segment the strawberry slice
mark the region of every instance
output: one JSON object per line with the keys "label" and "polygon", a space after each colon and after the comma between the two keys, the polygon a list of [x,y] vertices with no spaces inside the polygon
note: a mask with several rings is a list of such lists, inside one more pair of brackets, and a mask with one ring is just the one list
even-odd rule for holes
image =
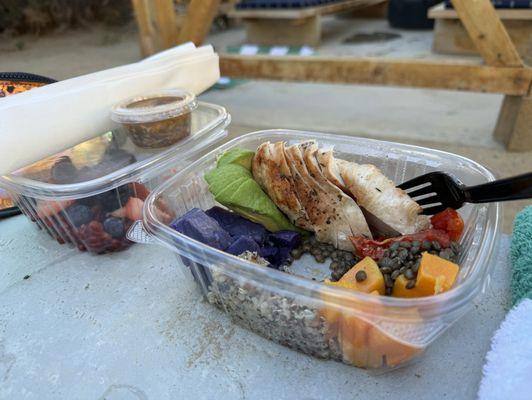
{"label": "strawberry slice", "polygon": [[150,192],[143,184],[137,182],[134,182],[130,183],[131,190],[135,197],[136,197],[144,201],[145,201],[148,196],[149,196]]}
{"label": "strawberry slice", "polygon": [[125,216],[129,219],[133,221],[141,220],[142,218],[142,211],[144,203],[144,201],[140,199],[135,197],[131,197],[128,201],[125,207]]}
{"label": "strawberry slice", "polygon": [[44,219],[58,214],[74,203],[74,200],[54,201],[38,200],[36,206],[37,214],[40,219]]}

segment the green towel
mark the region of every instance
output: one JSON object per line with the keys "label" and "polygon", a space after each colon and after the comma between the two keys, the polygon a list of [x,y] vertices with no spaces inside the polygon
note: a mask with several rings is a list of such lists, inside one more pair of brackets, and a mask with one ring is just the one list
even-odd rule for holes
{"label": "green towel", "polygon": [[518,303],[524,298],[528,298],[532,299],[532,206],[528,206],[517,215],[514,222],[513,232],[513,236],[510,253],[511,260],[513,268],[512,273],[511,287],[512,295],[512,301],[514,305]]}

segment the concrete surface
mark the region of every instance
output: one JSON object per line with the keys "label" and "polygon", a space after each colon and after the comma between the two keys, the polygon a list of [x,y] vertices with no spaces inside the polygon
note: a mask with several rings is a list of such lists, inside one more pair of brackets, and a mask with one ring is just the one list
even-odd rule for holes
{"label": "concrete surface", "polygon": [[338,363],[317,360],[268,341],[232,324],[224,314],[204,301],[190,280],[177,269],[175,257],[167,250],[158,247],[137,245],[125,252],[112,255],[94,256],[69,250],[36,231],[24,217],[16,217],[0,222],[0,255],[3,273],[0,292],[0,399],[158,400],[169,399],[378,399],[474,399],[477,390],[485,354],[489,347],[490,338],[504,316],[509,303],[508,295],[509,267],[507,261],[509,236],[502,237],[490,287],[469,312],[438,339],[417,363],[385,374],[374,374]]}

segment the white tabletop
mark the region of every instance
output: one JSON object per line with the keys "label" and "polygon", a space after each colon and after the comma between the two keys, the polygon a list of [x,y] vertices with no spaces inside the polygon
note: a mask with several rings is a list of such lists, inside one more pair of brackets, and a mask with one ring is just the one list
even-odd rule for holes
{"label": "white tabletop", "polygon": [[95,257],[59,245],[37,230],[23,216],[0,221],[0,399],[88,399],[95,400],[230,399],[384,399],[464,399],[475,398],[485,354],[489,348],[490,339],[509,306],[509,265],[507,260],[509,236],[502,237],[490,288],[476,303],[473,309],[438,339],[418,362],[410,366],[380,375],[330,361],[320,361],[268,341],[231,323],[228,317],[204,301],[194,286],[176,267],[175,257],[167,250],[156,246],[136,245],[126,252]]}

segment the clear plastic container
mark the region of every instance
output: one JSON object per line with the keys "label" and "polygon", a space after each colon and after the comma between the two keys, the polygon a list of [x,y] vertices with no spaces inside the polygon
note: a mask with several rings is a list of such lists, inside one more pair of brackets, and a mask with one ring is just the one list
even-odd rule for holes
{"label": "clear plastic container", "polygon": [[223,107],[206,103],[200,103],[191,114],[190,135],[173,146],[165,149],[153,150],[136,147],[122,127],[112,125],[109,132],[0,178],[0,185],[4,187],[26,216],[60,243],[71,243],[81,250],[99,254],[123,250],[133,243],[126,238],[127,230],[135,220],[140,219],[144,201],[152,189],[159,185],[197,157],[200,152],[205,151],[225,136],[230,117]]}
{"label": "clear plastic container", "polygon": [[173,250],[182,269],[197,282],[207,300],[227,313],[239,324],[271,340],[316,357],[341,361],[351,365],[370,369],[391,368],[403,365],[418,356],[447,328],[459,319],[470,307],[477,296],[485,290],[492,267],[491,259],[498,232],[500,209],[499,204],[479,205],[467,205],[460,210],[466,225],[461,243],[464,249],[459,260],[461,267],[457,283],[450,291],[430,297],[409,299],[376,296],[325,285],[311,279],[314,269],[309,257],[295,262],[295,269],[303,272],[297,275],[259,266],[210,247],[187,237],[168,227],[168,219],[180,216],[193,207],[207,209],[215,204],[203,176],[209,170],[215,167],[216,157],[232,147],[254,150],[265,141],[284,141],[290,144],[314,138],[322,146],[333,146],[338,157],[358,162],[375,164],[389,177],[398,183],[430,171],[441,170],[456,176],[467,184],[477,184],[494,179],[490,172],[475,162],[456,155],[419,147],[375,140],[308,132],[281,130],[270,130],[248,134],[224,144],[181,171],[151,193],[145,204],[143,223],[135,225],[129,232],[130,237],[138,241],[152,240]]}
{"label": "clear plastic container", "polygon": [[131,98],[113,107],[112,112],[112,119],[116,122],[121,123],[129,134],[133,142],[138,146],[146,148],[159,148],[171,146],[191,134],[191,112],[196,109],[197,103],[195,95],[188,91],[177,89],[172,89],[153,94]]}

